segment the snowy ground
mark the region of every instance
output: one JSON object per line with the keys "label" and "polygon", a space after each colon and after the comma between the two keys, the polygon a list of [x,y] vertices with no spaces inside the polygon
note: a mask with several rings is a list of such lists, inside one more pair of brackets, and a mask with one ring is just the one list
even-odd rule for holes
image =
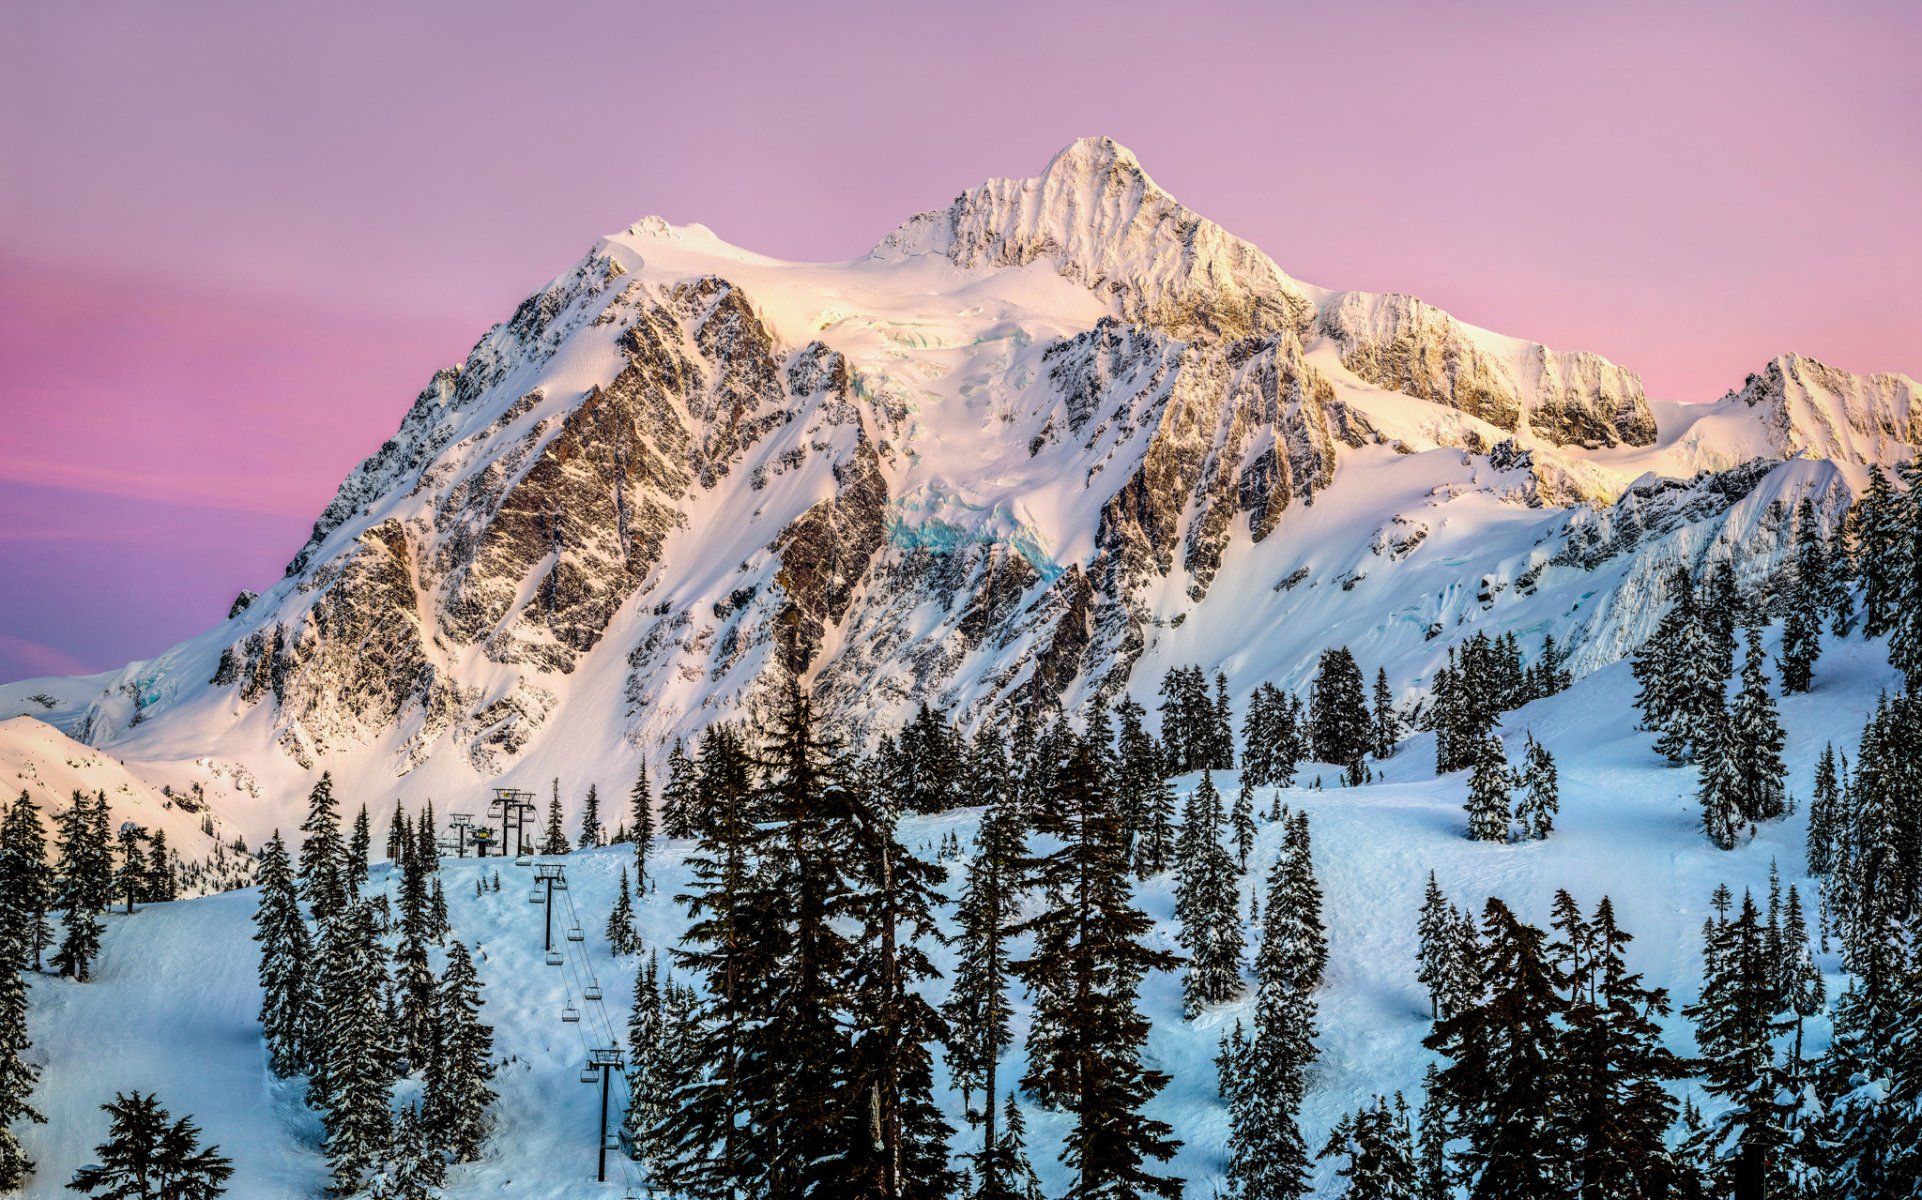
{"label": "snowy ground", "polygon": [[[1552,892],[1566,886],[1588,910],[1606,892],[1634,940],[1630,964],[1685,1004],[1696,994],[1700,928],[1715,884],[1762,889],[1773,858],[1814,909],[1812,884],[1802,875],[1805,802],[1815,759],[1827,740],[1851,750],[1876,693],[1895,684],[1881,644],[1828,646],[1813,693],[1783,703],[1796,812],[1733,853],[1716,851],[1698,831],[1691,770],[1667,769],[1633,726],[1633,681],[1620,663],[1512,716],[1503,729],[1517,743],[1526,729],[1555,752],[1561,769],[1562,816],[1549,842],[1501,847],[1464,840],[1463,775],[1434,778],[1432,735],[1411,738],[1372,786],[1314,788],[1314,766],[1281,799],[1310,813],[1332,947],[1318,1066],[1302,1119],[1312,1149],[1336,1118],[1377,1091],[1415,1091],[1429,1057],[1419,1044],[1429,1028],[1425,995],[1414,979],[1414,920],[1431,867],[1452,899],[1475,908],[1492,893],[1544,925]],[[33,979],[30,1029],[43,1080],[35,1099],[49,1123],[22,1130],[40,1169],[25,1195],[52,1198],[105,1132],[98,1105],[118,1089],[156,1090],[174,1113],[191,1113],[238,1166],[231,1195],[261,1199],[320,1195],[326,1178],[317,1118],[300,1103],[300,1087],[268,1074],[257,1028],[251,891],[113,915],[94,983]],[[586,1045],[623,1037],[636,959],[612,960],[601,932],[628,847],[568,856],[569,899],[587,933],[561,970],[542,964],[542,908],[528,903],[529,872],[502,860],[446,862],[442,870],[455,933],[475,950],[502,1068],[494,1134],[485,1160],[453,1171],[448,1196],[561,1197],[623,1194],[619,1167],[605,1189],[592,1182],[598,1090],[578,1081]],[[1155,1025],[1149,1054],[1175,1079],[1152,1106],[1185,1143],[1171,1169],[1188,1180],[1188,1196],[1208,1197],[1222,1171],[1225,1123],[1212,1064],[1219,1038],[1248,1007],[1232,1004],[1184,1022],[1177,976],[1152,977],[1142,1000]],[[670,945],[683,921],[671,898],[685,883],[686,843],[657,852],[658,890],[637,908],[649,944]],[[1056,1156],[1066,1118],[1031,1112],[1031,1150],[1050,1195],[1065,1184]],[[905,836],[928,853],[950,829],[971,838],[973,812],[911,820]],[[1145,884],[1141,900],[1158,921],[1155,937],[1173,949],[1172,882],[1164,876]],[[1243,896],[1275,860],[1280,830],[1265,823]],[[475,897],[474,881],[498,871],[503,889]],[[579,1000],[590,975],[606,988],[600,1005]],[[1670,1019],[1671,1045],[1691,1049],[1686,1023]],[[1827,1028],[1818,1018],[1807,1032],[1813,1050],[1826,1044]],[[579,1025],[559,1020],[570,998],[587,1013]],[[1230,774],[1217,782],[1230,798],[1239,784]],[[1003,1077],[1018,1075],[1018,1048]]]}

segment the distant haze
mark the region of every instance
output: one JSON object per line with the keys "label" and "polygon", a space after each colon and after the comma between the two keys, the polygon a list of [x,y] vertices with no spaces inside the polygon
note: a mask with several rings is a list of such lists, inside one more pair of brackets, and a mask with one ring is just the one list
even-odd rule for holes
{"label": "distant haze", "polygon": [[1325,286],[1411,292],[1497,331],[1600,353],[1641,372],[1653,397],[1709,401],[1790,349],[1857,371],[1922,369],[1922,10],[1901,0],[1831,4],[1243,4],[499,5],[463,2],[401,5],[8,5],[0,69],[0,679],[103,669],[165,648],[221,619],[234,592],[274,580],[345,472],[389,435],[420,386],[604,234],[648,213],[707,224],[728,241],[788,259],[848,259],[905,219],[992,175],[1033,175],[1074,136],[1113,135],[1178,199],[1260,246],[1294,277]]}

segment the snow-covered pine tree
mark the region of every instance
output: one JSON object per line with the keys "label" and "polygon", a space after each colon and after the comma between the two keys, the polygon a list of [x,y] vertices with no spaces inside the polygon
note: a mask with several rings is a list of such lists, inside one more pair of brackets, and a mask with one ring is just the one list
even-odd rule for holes
{"label": "snow-covered pine tree", "polygon": [[[1034,936],[1034,954],[1011,968],[1038,994],[1036,1021],[1051,1029],[1051,1043],[1030,1054],[1029,1087],[1039,1086],[1045,1077],[1074,1121],[1065,1136],[1062,1158],[1074,1175],[1066,1195],[1081,1200],[1151,1194],[1173,1200],[1180,1195],[1180,1181],[1148,1171],[1148,1161],[1167,1162],[1178,1145],[1167,1123],[1143,1115],[1142,1107],[1169,1079],[1140,1061],[1150,1024],[1136,1006],[1140,982],[1149,971],[1171,969],[1177,959],[1145,944],[1153,921],[1132,904],[1127,857],[1110,797],[1088,750],[1069,735],[1041,830],[1059,839],[1059,848],[1035,862],[1035,877],[1043,892],[1063,900],[1017,928]],[[1065,978],[1043,983],[1053,973]]]}
{"label": "snow-covered pine tree", "polygon": [[311,983],[312,940],[301,913],[290,862],[278,830],[261,848],[257,878],[261,896],[256,911],[254,940],[261,946],[259,978],[263,996],[259,1017],[272,1071],[283,1077],[300,1072],[309,1064],[307,1022],[312,1008]]}
{"label": "snow-covered pine tree", "polygon": [[371,830],[369,814],[365,803],[359,806],[349,839],[346,859],[348,876],[352,886],[357,889],[366,886],[370,876]]}
{"label": "snow-covered pine tree", "polygon": [[597,784],[589,783],[582,820],[582,826],[578,841],[578,847],[584,849],[595,848],[603,844],[603,831],[601,825]]}
{"label": "snow-covered pine tree", "polygon": [[1896,567],[1899,547],[1905,531],[1900,529],[1897,496],[1888,478],[1878,465],[1870,464],[1868,487],[1852,507],[1849,515],[1864,598],[1864,636],[1873,638],[1889,632],[1894,624],[1899,594]]}
{"label": "snow-covered pine tree", "polygon": [[436,1045],[423,1081],[424,1121],[436,1144],[446,1148],[457,1163],[478,1158],[487,1127],[487,1110],[496,1097],[489,1084],[495,1074],[492,1027],[479,1020],[482,986],[465,945],[456,939],[448,948],[448,961],[437,992]]}
{"label": "snow-covered pine tree", "polygon": [[400,801],[397,797],[393,815],[390,822],[385,848],[387,861],[397,867],[400,865],[413,844],[411,827]]}
{"label": "snow-covered pine tree", "polygon": [[970,1200],[1043,1200],[1039,1179],[1027,1155],[1025,1137],[1025,1122],[1014,1091],[1010,1091],[1006,1097],[999,1133],[991,1154],[993,1166],[986,1174],[994,1180],[992,1188],[983,1183],[970,1194]]}
{"label": "snow-covered pine tree", "polygon": [[1547,1133],[1579,1194],[1623,1198],[1685,1195],[1688,1173],[1669,1151],[1665,1137],[1676,1116],[1676,1105],[1665,1086],[1688,1076],[1688,1065],[1665,1048],[1658,1019],[1671,1011],[1665,989],[1647,987],[1626,966],[1624,950],[1632,936],[1618,926],[1610,900],[1605,895],[1585,922],[1566,891],[1557,893],[1557,927],[1564,935],[1553,946],[1558,974],[1569,981],[1570,994],[1556,1058],[1559,1097],[1548,1116]]}
{"label": "snow-covered pine tree", "polygon": [[1385,668],[1379,668],[1374,685],[1372,718],[1373,740],[1372,752],[1379,761],[1392,756],[1403,732],[1402,719],[1395,706],[1393,694],[1389,687]]}
{"label": "snow-covered pine tree", "polygon": [[656,1164],[667,1157],[653,1139],[671,1107],[671,1093],[677,1081],[666,1074],[668,1050],[666,1043],[669,1032],[666,1023],[658,952],[653,952],[638,964],[627,1028],[627,1068],[625,1073],[630,1100],[622,1123],[635,1159],[646,1165],[652,1183]]}
{"label": "snow-covered pine tree", "polygon": [[[1002,1176],[1001,1134],[996,1128],[1000,1057],[1013,1042],[1009,996],[1009,943],[1022,895],[1022,862],[1026,855],[1026,839],[1004,792],[992,797],[981,818],[956,911],[957,964],[945,1011],[952,1033],[946,1054],[951,1077],[962,1092],[964,1119],[982,1131],[981,1149],[968,1156],[978,1195],[1000,1194],[1011,1185]],[[992,769],[998,746],[976,742],[974,770]],[[994,779],[1005,778],[1005,768]]]}
{"label": "snow-covered pine tree", "polygon": [[1708,728],[1697,753],[1701,764],[1697,798],[1702,808],[1703,827],[1710,840],[1723,849],[1733,849],[1748,823],[1743,810],[1743,782],[1736,757],[1737,745],[1731,719],[1725,715]]}
{"label": "snow-covered pine tree", "polygon": [[38,807],[24,788],[0,822],[0,933],[16,957],[0,960],[0,967],[41,969],[45,950],[52,944],[53,933],[47,915],[55,905],[56,874],[46,861],[45,836]]}
{"label": "snow-covered pine tree", "polygon": [[1361,761],[1370,750],[1373,738],[1372,724],[1364,695],[1361,670],[1347,647],[1322,652],[1311,687],[1309,705],[1309,728],[1314,758],[1318,761],[1348,766]]}
{"label": "snow-covered pine tree", "polygon": [[451,926],[445,896],[439,874],[437,871],[431,882],[428,908],[429,918],[427,931],[430,938],[439,945],[451,930]]}
{"label": "snow-covered pine tree", "polygon": [[1232,999],[1241,992],[1240,962],[1244,946],[1238,891],[1239,869],[1221,840],[1220,802],[1206,771],[1190,810],[1190,818],[1199,824],[1192,836],[1184,826],[1182,846],[1179,943],[1188,951],[1188,968],[1183,981],[1184,1006],[1190,1019],[1206,1008]]}
{"label": "snow-covered pine tree", "polygon": [[1215,679],[1215,696],[1210,715],[1210,751],[1208,764],[1212,769],[1225,771],[1234,769],[1234,742],[1231,705],[1227,692],[1227,679],[1225,672],[1217,671]]}
{"label": "snow-covered pine tree", "polygon": [[1783,600],[1785,606],[1780,666],[1784,693],[1797,693],[1810,691],[1814,667],[1820,656],[1824,592],[1829,572],[1825,545],[1810,500],[1805,496],[1797,506],[1792,563]]}
{"label": "snow-covered pine tree", "polygon": [[1314,875],[1306,814],[1290,815],[1283,850],[1269,875],[1267,913],[1255,961],[1256,995],[1253,1038],[1224,1056],[1233,1063],[1234,1087],[1222,1089],[1229,1102],[1229,1183],[1236,1200],[1296,1200],[1308,1190],[1309,1154],[1297,1123],[1306,1069],[1314,1061],[1317,1005],[1314,996],[1325,968],[1327,949],[1320,917],[1320,889]]}
{"label": "snow-covered pine tree", "polygon": [[1820,877],[1829,873],[1835,860],[1837,820],[1840,815],[1841,791],[1834,744],[1830,741],[1825,747],[1815,769],[1809,809],[1809,820],[1806,838],[1806,856],[1809,874]]}
{"label": "snow-covered pine tree", "polygon": [[627,871],[624,865],[620,874],[619,889],[605,929],[611,955],[617,958],[638,953],[641,948],[640,939],[635,929],[634,914]]}
{"label": "snow-covered pine tree", "polygon": [[1471,1197],[1501,1197],[1505,1200],[1559,1200],[1567,1194],[1560,1154],[1544,1136],[1556,1101],[1558,1021],[1564,1006],[1543,950],[1543,932],[1520,921],[1500,900],[1491,897],[1484,908],[1482,968],[1487,997],[1444,1018],[1423,1042],[1450,1060],[1435,1081],[1456,1124],[1452,1132],[1466,1142],[1455,1161]]}
{"label": "snow-covered pine tree", "polygon": [[1113,779],[1118,807],[1127,816],[1123,834],[1131,848],[1135,872],[1144,879],[1168,869],[1173,854],[1175,802],[1160,744],[1142,726],[1143,708],[1126,697],[1116,710],[1120,721]]}
{"label": "snow-covered pine tree", "polygon": [[1795,1034],[1790,1063],[1792,1073],[1801,1069],[1804,1021],[1821,1013],[1826,1007],[1826,987],[1822,971],[1814,960],[1807,919],[1797,885],[1791,883],[1788,889],[1777,960],[1778,976],[1777,988],[1783,1009],[1795,1016]]}
{"label": "snow-covered pine tree", "polygon": [[1558,774],[1554,759],[1546,747],[1533,739],[1531,730],[1526,736],[1523,769],[1520,781],[1521,795],[1516,799],[1515,818],[1525,838],[1544,841],[1552,833],[1554,821],[1559,811]]}
{"label": "snow-covered pine tree", "polygon": [[177,896],[177,882],[172,858],[162,829],[154,829],[148,840],[148,850],[143,899],[149,903],[172,902]]}
{"label": "snow-covered pine tree", "polygon": [[152,1093],[119,1093],[101,1108],[111,1116],[107,1141],[95,1146],[95,1162],[79,1168],[66,1187],[89,1196],[103,1189],[106,1200],[210,1200],[223,1194],[234,1170],[230,1159],[218,1153],[219,1146],[200,1147],[198,1127],[190,1117],[173,1118]]}
{"label": "snow-covered pine tree", "polygon": [[351,892],[346,846],[342,839],[330,771],[324,773],[310,792],[308,812],[300,827],[302,838],[298,859],[298,883],[301,896],[316,921],[325,923],[346,908]]}
{"label": "snow-covered pine tree", "polygon": [[427,947],[432,938],[432,918],[428,886],[428,862],[416,849],[403,867],[399,900],[399,922],[401,936],[393,956],[392,984],[399,1026],[393,1028],[393,1041],[412,1070],[422,1070],[430,1064],[436,1051],[437,983],[430,967]]}
{"label": "snow-covered pine tree", "polygon": [[564,830],[563,814],[558,795],[558,778],[552,784],[544,831],[538,853],[544,856],[558,856],[568,854],[572,846]]}
{"label": "snow-covered pine tree", "polygon": [[1716,1194],[1755,1197],[1781,1193],[1787,1177],[1783,1074],[1775,1058],[1773,1041],[1787,1026],[1777,1019],[1776,966],[1768,960],[1762,923],[1752,894],[1745,892],[1736,918],[1712,928],[1717,943],[1705,950],[1707,969],[1700,1000],[1682,1011],[1695,1024],[1705,1090],[1725,1105],[1712,1125],[1711,1173]]}
{"label": "snow-covered pine tree", "polygon": [[1406,1106],[1399,1095],[1392,1106],[1386,1097],[1377,1095],[1373,1103],[1337,1120],[1317,1157],[1344,1159],[1334,1172],[1342,1182],[1333,1194],[1349,1200],[1411,1200],[1415,1196],[1417,1175],[1411,1132],[1406,1119]]}
{"label": "snow-covered pine tree", "polygon": [[630,805],[632,817],[630,836],[634,846],[634,887],[637,895],[646,896],[648,889],[648,863],[656,830],[651,791],[645,760],[638,768],[635,782],[630,792]]}
{"label": "snow-covered pine tree", "polygon": [[1896,468],[1906,490],[1893,503],[1895,529],[1890,536],[1888,578],[1893,604],[1889,646],[1889,663],[1903,674],[1909,693],[1922,693],[1922,465],[1912,459]]}
{"label": "snow-covered pine tree", "polygon": [[1183,806],[1182,823],[1175,842],[1175,866],[1177,877],[1175,893],[1175,917],[1184,930],[1191,925],[1191,912],[1211,859],[1211,846],[1218,849],[1225,817],[1219,793],[1212,780],[1212,773],[1204,768],[1201,780],[1188,795]]}
{"label": "snow-covered pine tree", "polygon": [[1482,739],[1480,751],[1475,758],[1465,806],[1468,816],[1467,836],[1473,841],[1507,842],[1510,834],[1511,795],[1515,775],[1508,765],[1500,737],[1492,734]]}
{"label": "snow-covered pine tree", "polygon": [[379,1165],[387,1150],[391,1129],[390,1096],[393,1056],[382,999],[385,981],[384,958],[377,941],[372,906],[357,899],[323,926],[321,995],[324,1015],[316,1042],[326,1065],[318,1084],[326,1153],[336,1192],[347,1194],[358,1190],[366,1174]]}
{"label": "snow-covered pine tree", "polygon": [[[63,912],[63,935],[52,964],[57,974],[83,982],[88,980],[91,963],[98,956],[102,931],[101,913],[112,888],[111,852],[104,835],[104,821],[96,819],[94,803],[81,791],[74,791],[71,806],[56,821],[57,850],[55,903]],[[103,812],[106,803],[103,795],[98,802]]]}
{"label": "snow-covered pine tree", "polygon": [[396,1119],[392,1147],[379,1175],[373,1180],[368,1190],[369,1200],[438,1200],[446,1174],[446,1159],[444,1153],[436,1144],[428,1123],[418,1107],[411,1104],[401,1109]]}
{"label": "snow-covered pine tree", "polygon": [[1751,626],[1746,633],[1746,653],[1741,675],[1741,685],[1731,709],[1728,730],[1729,744],[1725,752],[1737,777],[1737,806],[1746,822],[1756,824],[1782,816],[1786,810],[1784,782],[1787,771],[1782,756],[1785,740],[1776,705],[1769,691],[1759,630]]}
{"label": "snow-covered pine tree", "polygon": [[1431,1003],[1431,1020],[1439,1018],[1441,991],[1456,933],[1456,911],[1439,887],[1435,872],[1431,869],[1417,923],[1417,980],[1427,988]]}
{"label": "snow-covered pine tree", "polygon": [[[841,910],[858,930],[851,949],[849,987],[855,1032],[847,1091],[848,1103],[865,1112],[873,1136],[854,1140],[847,1171],[848,1194],[912,1200],[946,1200],[957,1188],[960,1178],[949,1166],[948,1142],[952,1132],[935,1101],[932,1046],[950,1041],[949,1024],[922,994],[927,982],[940,978],[924,947],[945,941],[935,915],[941,901],[937,889],[946,869],[918,858],[899,841],[897,812],[875,790],[856,785],[849,788],[855,834],[849,866],[849,897]],[[948,728],[943,720],[923,736],[938,739]]]}
{"label": "snow-covered pine tree", "polygon": [[1230,827],[1236,850],[1237,871],[1245,873],[1254,848],[1256,832],[1253,804],[1253,789],[1244,776],[1230,815]]}
{"label": "snow-covered pine tree", "polygon": [[662,793],[662,834],[669,838],[688,838],[696,835],[698,822],[697,769],[682,740],[677,738],[668,758],[667,777]]}
{"label": "snow-covered pine tree", "polygon": [[1414,1200],[1453,1200],[1452,1187],[1453,1178],[1448,1159],[1447,1146],[1450,1140],[1449,1123],[1436,1066],[1431,1061],[1425,1071],[1414,1162],[1415,1168]]}
{"label": "snow-covered pine tree", "polygon": [[25,958],[23,917],[31,918],[27,912],[0,911],[0,1192],[15,1189],[36,1165],[27,1155],[12,1126],[21,1120],[44,1124],[44,1118],[31,1104],[31,1094],[39,1078],[39,1068],[21,1057],[31,1046],[28,1027],[28,983],[20,966]]}

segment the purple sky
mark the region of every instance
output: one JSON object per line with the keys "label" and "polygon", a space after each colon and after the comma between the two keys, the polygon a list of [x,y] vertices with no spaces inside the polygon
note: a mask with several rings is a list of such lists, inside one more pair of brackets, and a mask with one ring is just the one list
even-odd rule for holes
{"label": "purple sky", "polygon": [[851,258],[903,219],[988,176],[1032,174],[1072,137],[1103,132],[1131,146],[1162,185],[1315,284],[1417,293],[1476,324],[1609,356],[1641,372],[1655,396],[1709,400],[1777,353],[1793,349],[1853,370],[1922,370],[1922,10],[1905,0],[1826,4],[1227,4],[620,5],[460,3],[287,5],[99,3],[11,7],[0,59],[0,679],[110,667],[206,629],[239,588],[272,582],[345,471],[386,437],[426,378],[605,233],[648,213],[707,224],[728,240],[785,258]]}

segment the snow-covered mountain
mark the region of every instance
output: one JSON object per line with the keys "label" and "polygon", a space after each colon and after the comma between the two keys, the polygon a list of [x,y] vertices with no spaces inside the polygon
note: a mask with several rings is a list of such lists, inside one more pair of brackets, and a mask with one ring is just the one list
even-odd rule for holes
{"label": "snow-covered mountain", "polygon": [[1176,202],[1115,142],[1088,138],[1064,149],[1037,178],[990,181],[904,223],[861,259],[833,264],[784,263],[728,245],[706,229],[647,219],[606,238],[429,382],[389,439],[345,480],[285,573],[204,635],[102,677],[0,686],[0,714],[41,716],[153,783],[246,776],[215,805],[252,840],[280,824],[324,767],[354,800],[463,799],[490,785],[611,784],[794,670],[808,676],[828,717],[858,739],[931,702],[974,727],[1030,702],[1072,711],[1097,694],[1150,696],[1166,667],[1191,661],[1226,671],[1237,701],[1264,679],[1299,687],[1321,648],[1346,643],[1415,702],[1449,646],[1476,630],[1556,636],[1582,674],[1621,658],[1653,627],[1673,565],[1726,557],[1754,584],[1779,563],[1788,509],[1805,495],[1833,519],[1873,464],[1908,458],[1922,438],[1913,379],[1853,375],[1788,355],[1713,405],[1651,404],[1633,372],[1602,359],[1480,330],[1412,297],[1323,290],[1291,278],[1260,250]]}

